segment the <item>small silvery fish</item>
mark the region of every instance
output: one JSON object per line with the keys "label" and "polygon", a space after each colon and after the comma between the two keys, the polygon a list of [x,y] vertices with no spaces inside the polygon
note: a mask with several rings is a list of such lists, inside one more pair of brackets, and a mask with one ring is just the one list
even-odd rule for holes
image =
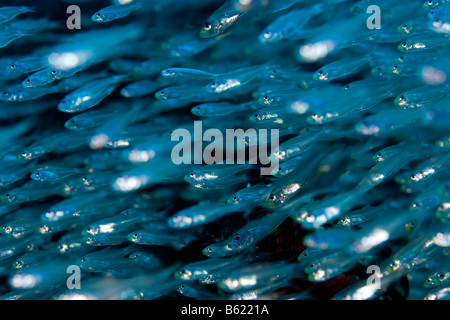
{"label": "small silvery fish", "polygon": [[40,98],[46,95],[57,93],[60,91],[56,86],[49,86],[37,88],[25,88],[19,85],[16,86],[14,86],[7,88],[3,89],[0,95],[0,100],[6,102],[19,102],[33,100]]}
{"label": "small silvery fish", "polygon": [[239,266],[240,262],[238,259],[216,259],[212,258],[212,259],[198,261],[186,265],[177,270],[174,274],[175,279],[192,280],[201,280],[210,275],[220,272],[225,272],[233,269]]}
{"label": "small silvery fish", "polygon": [[34,180],[37,181],[52,181],[64,179],[73,175],[80,174],[88,172],[88,169],[79,169],[65,168],[49,167],[47,168],[39,169],[32,173],[30,177]]}
{"label": "small silvery fish", "polygon": [[225,74],[220,75],[217,77],[206,86],[206,91],[214,93],[219,93],[235,88],[242,86],[249,83],[253,80],[257,78],[264,70],[268,66],[254,66],[256,67],[251,67],[239,69]]}
{"label": "small silvery fish", "polygon": [[217,220],[222,217],[228,214],[241,211],[242,207],[238,205],[236,206],[232,206],[224,204],[212,204],[207,202],[181,210],[169,218],[167,219],[167,223],[170,228],[175,229],[184,229],[191,228]]}
{"label": "small silvery fish", "polygon": [[142,267],[146,270],[158,270],[158,269],[161,265],[161,263],[157,256],[147,252],[134,252],[129,255],[128,258],[136,264]]}
{"label": "small silvery fish", "polygon": [[429,288],[433,287],[442,286],[448,284],[450,280],[450,272],[447,268],[443,268],[439,270],[430,274],[424,282],[424,287]]}
{"label": "small silvery fish", "polygon": [[120,94],[125,97],[128,98],[132,98],[139,97],[151,94],[161,87],[161,85],[156,82],[149,80],[143,80],[135,82],[134,82],[128,85],[121,89]]}
{"label": "small silvery fish", "polygon": [[281,16],[278,18],[268,26],[265,29],[259,36],[259,41],[263,43],[276,43],[284,39],[292,37],[294,35],[306,25],[314,16],[322,11],[322,3],[314,6],[300,9],[294,9]]}
{"label": "small silvery fish", "polygon": [[75,90],[63,98],[58,105],[58,110],[68,113],[80,112],[92,108],[98,104],[109,95],[119,86],[120,82],[124,81],[129,76],[112,76],[112,77],[95,81]]}
{"label": "small silvery fish", "polygon": [[108,119],[115,116],[119,110],[111,110],[111,112],[105,112],[105,110],[90,110],[75,116],[67,120],[64,125],[68,130],[77,131],[84,130],[100,126],[103,123]]}
{"label": "small silvery fish", "polygon": [[21,6],[5,6],[0,8],[0,23],[4,23],[13,19],[19,15],[36,11],[35,9],[31,7]]}
{"label": "small silvery fish", "polygon": [[161,75],[163,78],[172,79],[177,79],[198,80],[208,80],[213,79],[219,75],[200,70],[187,68],[169,68],[161,71]]}
{"label": "small silvery fish", "polygon": [[[236,292],[257,287],[262,284],[267,285],[272,283],[276,278],[278,282],[279,280],[293,278],[295,273],[298,275],[301,269],[299,264],[295,263],[286,263],[277,261],[275,262],[257,263],[243,266],[232,271],[223,279],[218,282],[217,286],[221,289],[227,292]],[[245,281],[245,279],[253,279],[253,281]]]}
{"label": "small silvery fish", "polygon": [[10,67],[11,71],[20,73],[25,74],[23,73],[28,73],[36,71],[46,67],[48,65],[48,61],[45,59],[41,57],[37,56],[29,56],[31,57],[27,57],[11,62]]}
{"label": "small silvery fish", "polygon": [[129,4],[119,5],[115,5],[106,7],[93,14],[91,18],[92,21],[102,23],[106,23],[118,19],[123,18],[129,15],[134,11],[138,10],[142,7],[142,3],[138,1],[134,1]]}

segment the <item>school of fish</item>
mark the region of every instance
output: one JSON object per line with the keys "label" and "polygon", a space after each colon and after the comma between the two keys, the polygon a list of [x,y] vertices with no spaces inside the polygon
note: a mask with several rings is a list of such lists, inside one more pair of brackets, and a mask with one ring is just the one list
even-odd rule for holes
{"label": "school of fish", "polygon": [[[155,299],[246,300],[397,300],[449,300],[450,289],[450,81],[450,1],[338,0],[72,0],[55,0],[51,7],[39,1],[3,1],[0,10],[0,215],[0,300],[35,299],[151,300]],[[189,131],[192,144],[208,147],[208,140],[195,134],[194,121],[201,121],[203,129],[279,130],[279,145],[267,155],[280,164],[267,175],[260,174],[261,163],[174,163],[171,152],[181,138],[178,129]],[[256,140],[237,140],[237,145],[248,151]],[[70,5],[77,5],[80,12],[67,10]]]}

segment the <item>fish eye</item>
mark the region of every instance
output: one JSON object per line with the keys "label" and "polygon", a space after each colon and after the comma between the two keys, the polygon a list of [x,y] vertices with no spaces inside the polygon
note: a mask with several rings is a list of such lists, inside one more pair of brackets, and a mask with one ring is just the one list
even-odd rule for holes
{"label": "fish eye", "polygon": [[211,85],[212,87],[216,87],[217,84],[214,82],[212,82]]}
{"label": "fish eye", "polygon": [[99,13],[97,13],[96,16],[97,18],[101,18],[101,14]]}
{"label": "fish eye", "polygon": [[427,278],[426,282],[429,283],[433,282],[432,281],[431,278]]}
{"label": "fish eye", "polygon": [[31,81],[28,77],[26,80],[27,83],[31,83]]}
{"label": "fish eye", "polygon": [[320,69],[318,72],[319,75],[322,75],[323,73],[322,69],[321,71]]}
{"label": "fish eye", "polygon": [[234,241],[237,242],[241,239],[241,237],[238,233],[236,236],[235,234]]}
{"label": "fish eye", "polygon": [[38,176],[41,174],[38,172],[36,172],[35,175]]}
{"label": "fish eye", "polygon": [[191,173],[190,176],[193,177],[194,177],[194,173]]}
{"label": "fish eye", "polygon": [[16,69],[17,66],[15,64],[11,64],[10,67],[12,70]]}
{"label": "fish eye", "polygon": [[207,22],[205,23],[203,28],[205,28],[203,29],[207,31],[211,30],[212,26],[209,22]]}
{"label": "fish eye", "polygon": [[212,252],[212,248],[210,247],[206,249],[208,250],[207,251],[211,253]]}
{"label": "fish eye", "polygon": [[404,100],[404,96],[402,94],[399,98],[399,100]]}
{"label": "fish eye", "polygon": [[233,200],[235,200],[236,202],[237,198],[236,195],[235,197],[234,195]]}
{"label": "fish eye", "polygon": [[269,200],[271,201],[275,201],[276,197],[275,195],[270,195]]}
{"label": "fish eye", "polygon": [[89,232],[92,230],[89,228],[85,229]]}
{"label": "fish eye", "polygon": [[6,91],[2,91],[2,93],[4,96],[8,96],[8,92]]}
{"label": "fish eye", "polygon": [[444,274],[443,273],[439,273],[437,276],[440,278],[444,278]]}
{"label": "fish eye", "polygon": [[405,42],[403,42],[402,45],[402,47],[406,48],[407,47],[407,43]]}
{"label": "fish eye", "polygon": [[134,236],[133,237],[137,238],[138,236],[138,234],[136,233],[132,235]]}

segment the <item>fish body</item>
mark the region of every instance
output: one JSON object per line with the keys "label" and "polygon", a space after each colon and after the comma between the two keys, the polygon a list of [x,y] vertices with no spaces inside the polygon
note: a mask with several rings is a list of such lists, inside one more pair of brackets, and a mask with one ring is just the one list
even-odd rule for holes
{"label": "fish body", "polygon": [[241,211],[242,209],[241,205],[232,206],[224,204],[217,204],[212,205],[211,203],[207,202],[201,204],[183,209],[176,213],[167,220],[168,226],[173,229],[183,229],[190,228],[211,222],[217,220],[222,217],[228,214]]}
{"label": "fish body", "polygon": [[314,6],[300,9],[294,9],[281,16],[264,29],[264,31],[260,34],[258,38],[260,42],[265,43],[275,43],[287,38],[291,37],[304,27],[314,16],[322,11],[322,5],[319,4]]}
{"label": "fish body", "polygon": [[222,74],[217,77],[206,86],[207,92],[214,93],[221,93],[231,89],[237,88],[249,83],[253,80],[260,76],[268,66],[256,66],[252,67],[249,67],[236,70],[228,73]]}
{"label": "fish body", "polygon": [[18,102],[34,100],[50,94],[53,94],[59,92],[58,88],[54,86],[49,86],[37,88],[24,88],[20,85],[16,85],[2,90],[0,96],[0,100],[6,102]]}
{"label": "fish body", "polygon": [[231,250],[228,253],[235,253],[250,249],[254,247],[259,241],[263,239],[275,230],[289,215],[284,212],[279,213],[274,213],[271,215],[262,218],[257,221],[252,221],[234,234],[228,242],[228,246]]}
{"label": "fish body", "polygon": [[132,98],[139,97],[151,94],[152,93],[161,87],[161,85],[156,82],[149,80],[143,80],[135,82],[129,84],[123,88],[121,89],[120,94],[125,97],[128,98]]}
{"label": "fish body", "polygon": [[239,266],[239,259],[230,259],[228,260],[211,258],[211,259],[204,260],[187,264],[179,269],[173,274],[176,279],[190,280],[199,280],[205,283],[207,282],[206,277],[211,281],[215,274],[219,273],[223,273],[231,270]]}
{"label": "fish body", "polygon": [[84,86],[65,96],[58,105],[58,110],[68,113],[72,113],[84,111],[93,107],[100,103],[102,100],[108,96],[119,86],[120,82],[127,78],[127,76],[114,76],[112,77],[95,81]]}
{"label": "fish body", "polygon": [[369,57],[363,57],[359,59],[349,58],[344,58],[340,60],[333,62],[322,67],[313,74],[313,79],[320,81],[328,81],[347,76],[357,72],[363,66],[369,62]]}
{"label": "fish body", "polygon": [[215,37],[221,34],[232,25],[245,14],[245,11],[241,11],[234,8],[230,0],[225,2],[225,3],[212,14],[211,14],[207,20],[204,24],[200,31],[200,37],[205,38]]}
{"label": "fish body", "polygon": [[9,21],[20,15],[27,13],[35,12],[36,11],[34,8],[25,6],[5,6],[0,8],[0,23],[4,23]]}
{"label": "fish body", "polygon": [[37,181],[53,181],[67,178],[68,177],[77,174],[84,173],[87,171],[82,169],[59,168],[53,167],[48,167],[50,168],[39,169],[32,173],[30,177],[34,180]]}
{"label": "fish body", "polygon": [[428,288],[440,286],[443,286],[449,283],[450,279],[450,273],[448,269],[444,268],[430,274],[424,282],[424,287]]}

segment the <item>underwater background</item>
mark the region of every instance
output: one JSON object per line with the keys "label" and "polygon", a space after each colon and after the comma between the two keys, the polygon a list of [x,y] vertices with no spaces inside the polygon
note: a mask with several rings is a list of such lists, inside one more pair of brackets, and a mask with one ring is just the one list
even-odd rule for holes
{"label": "underwater background", "polygon": [[[342,299],[420,300],[449,299],[450,287],[450,129],[450,86],[446,76],[450,74],[450,2],[445,0],[413,1],[204,0],[2,1],[0,9],[0,254],[0,299],[232,300],[240,299],[277,300],[319,300]],[[206,149],[211,141],[201,135],[209,128],[226,135],[227,129],[266,130],[272,138],[278,131],[279,147],[270,149],[268,160],[279,164],[268,175],[260,174],[267,163],[192,163],[191,155],[182,153],[185,163],[174,164],[173,150],[181,140]],[[244,147],[248,156],[253,147],[264,144],[257,135],[236,139],[236,149]],[[228,144],[214,150],[215,156],[230,151]],[[194,121],[201,121],[203,132],[198,135]]]}

